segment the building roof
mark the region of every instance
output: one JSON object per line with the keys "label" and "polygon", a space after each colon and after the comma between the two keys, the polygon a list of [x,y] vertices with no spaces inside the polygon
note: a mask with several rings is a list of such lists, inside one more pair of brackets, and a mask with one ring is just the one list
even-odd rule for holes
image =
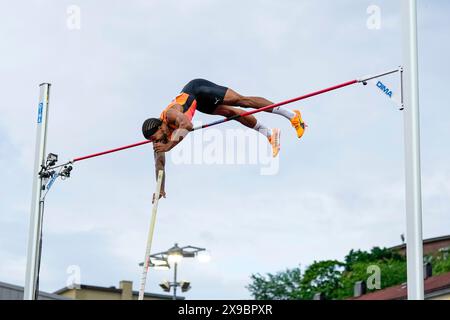
{"label": "building roof", "polygon": [[[446,241],[450,240],[450,235],[446,235],[448,236],[442,236],[433,238],[425,239],[424,238],[423,243],[424,245],[433,243],[437,242]],[[390,250],[396,250],[405,249],[406,247],[406,243],[403,243],[403,244],[391,247]]]}
{"label": "building roof", "polygon": [[[120,294],[122,293],[122,289],[114,287],[115,286],[109,287],[105,287],[80,284],[82,285],[77,285],[77,288],[81,289],[98,291],[114,293]],[[144,297],[163,299],[171,299],[172,295],[161,294],[151,293],[146,292],[145,294],[144,292]],[[54,292],[55,295],[58,295],[74,289],[73,288],[65,287]],[[140,292],[136,291],[132,291],[133,296],[138,296]],[[177,300],[183,300],[186,298],[178,296],[177,295]]]}
{"label": "building roof", "polygon": [[[407,298],[407,285],[403,284],[372,292],[359,297],[350,298],[350,300],[402,300]],[[431,298],[437,295],[448,293],[450,293],[450,272],[440,275],[434,276],[429,278],[424,281],[425,297],[427,298]]]}
{"label": "building roof", "polygon": [[[10,284],[2,282],[0,282],[0,300],[23,300],[24,287],[23,289],[23,287]],[[54,294],[39,291],[38,298],[40,300],[72,300],[72,299]]]}

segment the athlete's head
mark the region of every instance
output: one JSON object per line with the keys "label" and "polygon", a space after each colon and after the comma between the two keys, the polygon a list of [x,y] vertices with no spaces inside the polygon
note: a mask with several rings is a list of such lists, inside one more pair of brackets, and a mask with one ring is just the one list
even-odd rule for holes
{"label": "athlete's head", "polygon": [[142,131],[145,138],[148,140],[155,141],[153,142],[165,141],[167,140],[169,135],[169,131],[167,126],[161,119],[155,118],[151,118],[146,120],[145,120],[142,127]]}

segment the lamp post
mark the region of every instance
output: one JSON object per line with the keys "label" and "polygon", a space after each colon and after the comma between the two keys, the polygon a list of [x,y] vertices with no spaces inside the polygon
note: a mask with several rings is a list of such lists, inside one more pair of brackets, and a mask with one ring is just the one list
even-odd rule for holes
{"label": "lamp post", "polygon": [[177,270],[178,264],[183,258],[183,249],[179,247],[177,243],[175,243],[174,247],[173,247],[167,251],[168,253],[168,261],[169,265],[173,263],[174,269],[174,278],[172,286],[173,286],[173,300],[176,300],[176,294],[177,288],[179,284],[177,281]]}
{"label": "lamp post", "polygon": [[173,278],[173,282],[165,281],[160,284],[160,286],[164,291],[169,292],[173,287],[173,300],[176,300],[177,296],[177,288],[180,287],[182,292],[186,292],[192,288],[189,281],[177,281],[178,273],[178,265],[182,260],[184,258],[198,258],[199,262],[208,262],[210,259],[209,255],[206,253],[206,249],[192,246],[179,247],[176,242],[174,246],[166,251],[150,255],[150,262],[149,266],[154,268],[167,270],[173,267],[174,273]]}

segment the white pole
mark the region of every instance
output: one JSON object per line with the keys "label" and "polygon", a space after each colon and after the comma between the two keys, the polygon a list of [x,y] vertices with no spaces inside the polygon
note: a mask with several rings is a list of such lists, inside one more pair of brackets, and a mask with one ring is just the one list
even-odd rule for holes
{"label": "white pole", "polygon": [[408,300],[424,300],[423,268],[423,249],[422,226],[421,187],[420,150],[419,94],[418,69],[417,16],[417,0],[402,0],[403,9],[404,41],[404,102],[405,106],[404,117],[405,141],[406,201],[407,267],[407,278]]}
{"label": "white pole", "polygon": [[140,288],[139,295],[139,300],[143,300],[144,296],[147,277],[147,272],[148,272],[152,242],[155,225],[158,205],[160,194],[161,187],[163,176],[163,171],[159,169],[158,175],[157,184],[153,206],[152,213],[151,221],[148,234],[146,249],[144,261],[143,272],[142,272]]}
{"label": "white pole", "polygon": [[37,282],[40,259],[40,238],[42,227],[43,204],[42,193],[43,182],[39,174],[41,166],[45,165],[45,161],[48,113],[50,84],[44,83],[40,85],[40,95],[38,107],[37,129],[35,149],[35,160],[33,172],[33,180],[32,195],[31,210],[29,230],[28,245],[26,273],[24,292],[24,300],[32,300],[37,299],[36,294]]}

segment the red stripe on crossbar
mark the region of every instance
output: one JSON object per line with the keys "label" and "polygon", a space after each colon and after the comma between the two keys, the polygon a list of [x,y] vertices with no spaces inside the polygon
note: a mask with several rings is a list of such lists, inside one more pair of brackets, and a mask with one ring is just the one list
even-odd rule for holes
{"label": "red stripe on crossbar", "polygon": [[146,144],[150,143],[153,141],[146,140],[141,142],[140,142],[113,149],[89,155],[73,159],[73,162],[81,161],[84,160],[112,153],[127,149],[132,148]]}

